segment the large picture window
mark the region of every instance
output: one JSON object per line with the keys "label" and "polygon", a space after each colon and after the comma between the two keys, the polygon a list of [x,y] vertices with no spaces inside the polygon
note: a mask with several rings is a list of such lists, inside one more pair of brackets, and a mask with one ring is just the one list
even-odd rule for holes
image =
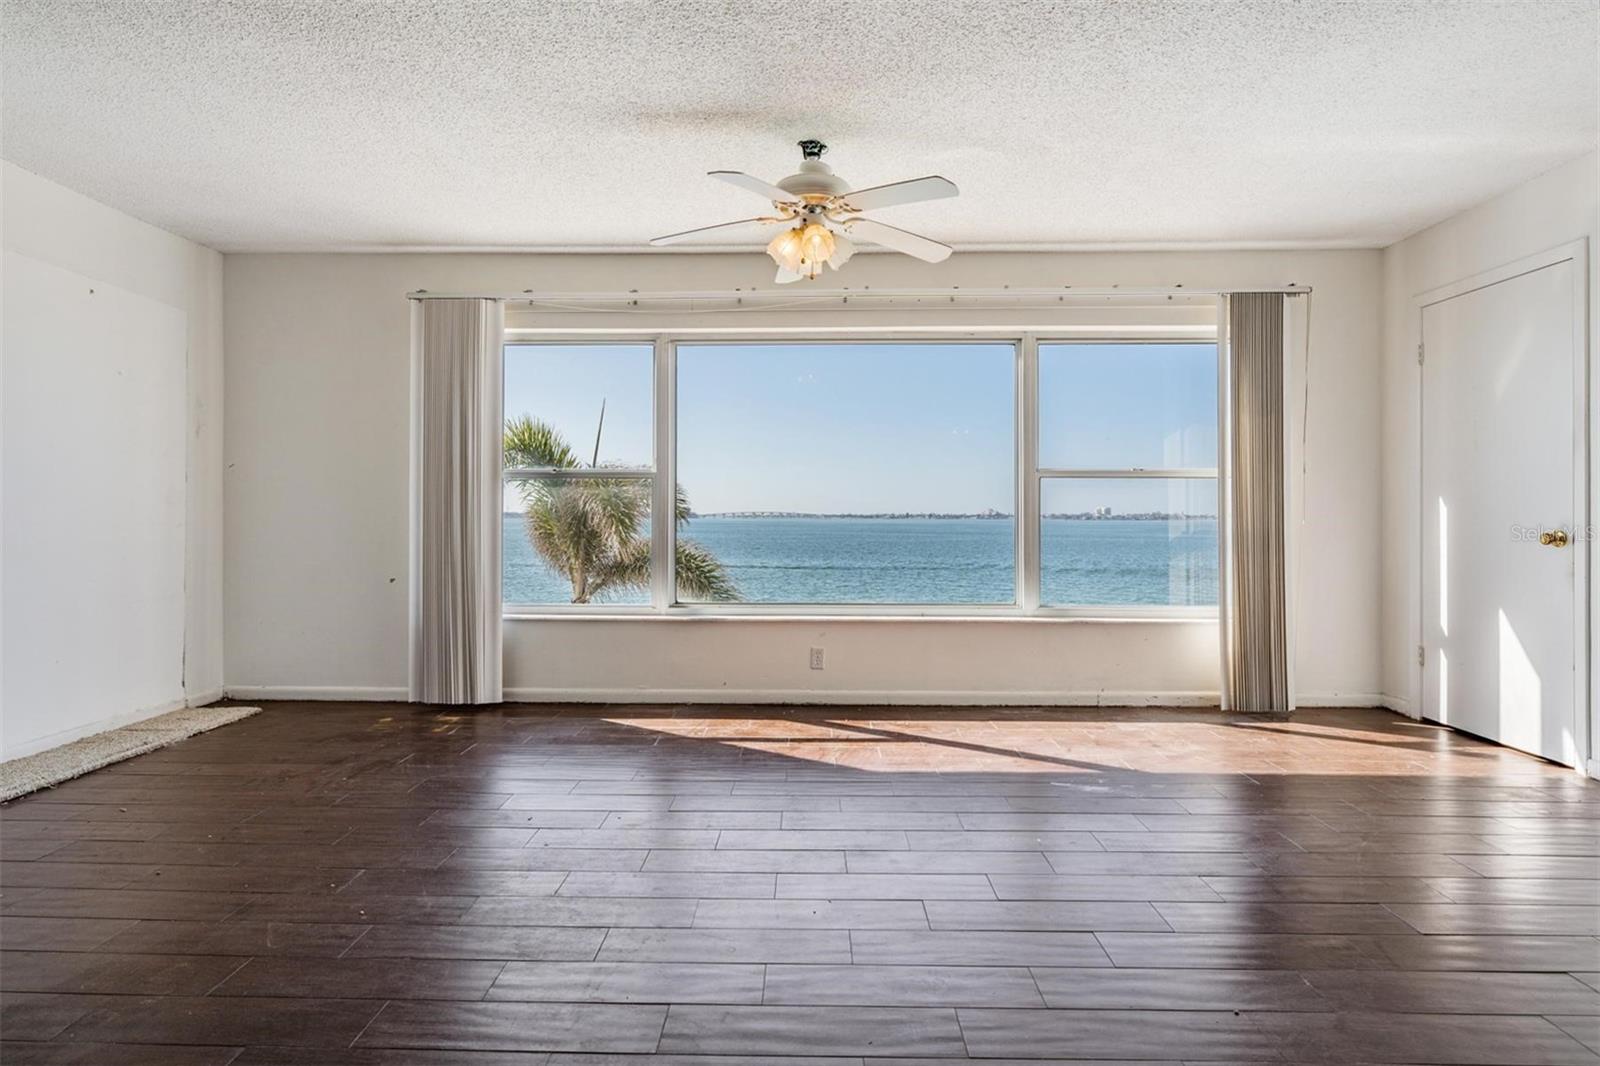
{"label": "large picture window", "polygon": [[677,350],[677,480],[697,512],[685,532],[722,563],[743,602],[789,604],[1008,604],[1015,603],[1015,346],[990,343],[807,343],[803,344],[681,344]]}
{"label": "large picture window", "polygon": [[569,343],[517,340],[505,346],[505,499],[504,598],[508,612],[585,611],[960,613],[1209,613],[1218,602],[1216,343],[1038,341],[1023,337],[955,340],[775,339]]}

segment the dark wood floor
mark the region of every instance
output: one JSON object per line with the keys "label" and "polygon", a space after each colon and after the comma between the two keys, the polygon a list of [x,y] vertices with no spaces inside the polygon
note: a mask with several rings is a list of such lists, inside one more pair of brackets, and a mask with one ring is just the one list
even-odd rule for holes
{"label": "dark wood floor", "polygon": [[1292,721],[1229,721],[1211,713],[1159,711],[506,709],[442,715],[396,705],[277,704],[254,718],[5,806],[0,867],[0,1059],[3,1063],[495,1066],[546,1064],[920,1063],[956,1059],[1256,1063],[1600,1063],[1600,786],[1541,762],[1378,711],[1303,712]]}

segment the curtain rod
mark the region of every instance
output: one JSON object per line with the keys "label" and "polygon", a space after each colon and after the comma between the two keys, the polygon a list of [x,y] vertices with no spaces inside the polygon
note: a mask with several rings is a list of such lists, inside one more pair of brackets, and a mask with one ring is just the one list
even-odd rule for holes
{"label": "curtain rod", "polygon": [[1312,287],[1290,283],[1286,285],[1211,287],[1085,287],[1071,286],[1024,288],[875,289],[871,288],[794,291],[755,288],[691,292],[677,291],[545,292],[529,289],[516,292],[415,290],[406,294],[406,299],[494,299],[512,302],[565,304],[586,303],[681,302],[721,300],[774,299],[790,303],[861,299],[942,299],[977,298],[981,299],[1140,296],[1216,296],[1248,292],[1293,295],[1311,293]]}

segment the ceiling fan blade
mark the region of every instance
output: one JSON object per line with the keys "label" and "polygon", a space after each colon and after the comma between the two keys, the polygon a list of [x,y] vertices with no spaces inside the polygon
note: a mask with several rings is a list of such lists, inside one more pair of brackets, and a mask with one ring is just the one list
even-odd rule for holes
{"label": "ceiling fan blade", "polygon": [[745,173],[734,171],[711,171],[709,175],[757,194],[774,203],[791,203],[796,202],[801,198],[770,183]]}
{"label": "ceiling fan blade", "polygon": [[779,266],[775,278],[775,283],[780,284],[787,284],[802,280],[803,275],[789,271],[783,267]]}
{"label": "ceiling fan blade", "polygon": [[874,210],[885,207],[957,196],[960,190],[954,183],[941,176],[934,175],[848,192],[837,199],[849,210],[856,211]]}
{"label": "ceiling fan blade", "polygon": [[851,235],[931,263],[941,262],[949,257],[953,250],[950,246],[890,225],[864,218],[858,218],[844,223],[844,227]]}
{"label": "ceiling fan blade", "polygon": [[744,236],[747,228],[752,235],[758,229],[783,220],[758,217],[693,229],[652,238],[648,243],[653,246],[662,246],[677,243],[685,239],[703,234],[725,231],[723,235],[733,237]]}

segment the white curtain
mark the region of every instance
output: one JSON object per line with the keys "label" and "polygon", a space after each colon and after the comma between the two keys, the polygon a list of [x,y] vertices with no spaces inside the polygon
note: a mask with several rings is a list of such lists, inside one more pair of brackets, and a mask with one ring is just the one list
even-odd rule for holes
{"label": "white curtain", "polygon": [[501,355],[503,340],[503,308],[499,300],[475,299],[420,299],[413,304],[412,398],[411,628],[411,700],[437,704],[493,704],[502,700],[501,565],[502,466]]}
{"label": "white curtain", "polygon": [[1224,460],[1225,554],[1222,597],[1224,700],[1231,709],[1246,712],[1286,713],[1293,709],[1290,677],[1286,526],[1287,480],[1285,436],[1285,299],[1282,293],[1235,293],[1227,298],[1226,346],[1227,426]]}

